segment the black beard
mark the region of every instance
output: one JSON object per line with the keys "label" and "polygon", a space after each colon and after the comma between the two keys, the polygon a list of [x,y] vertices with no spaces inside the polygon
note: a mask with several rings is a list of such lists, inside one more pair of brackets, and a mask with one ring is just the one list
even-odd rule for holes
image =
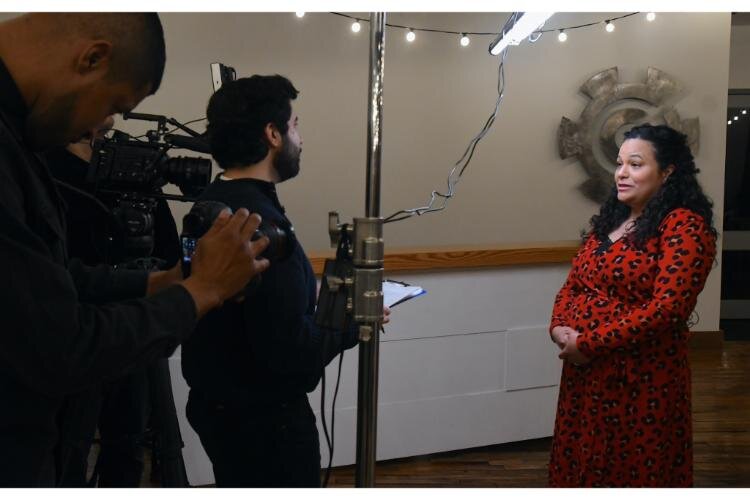
{"label": "black beard", "polygon": [[301,149],[295,146],[285,137],[283,141],[283,148],[275,158],[273,164],[279,176],[279,182],[283,182],[296,176],[297,176],[300,170],[300,159]]}

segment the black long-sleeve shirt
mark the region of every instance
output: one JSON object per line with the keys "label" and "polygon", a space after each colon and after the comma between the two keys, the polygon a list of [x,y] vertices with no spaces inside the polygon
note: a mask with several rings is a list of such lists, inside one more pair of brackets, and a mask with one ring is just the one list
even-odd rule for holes
{"label": "black long-sleeve shirt", "polygon": [[[199,322],[195,332],[182,348],[183,373],[192,390],[198,390],[203,397],[234,403],[252,401],[264,398],[286,398],[298,396],[314,390],[326,365],[343,349],[353,347],[357,342],[356,331],[338,332],[317,328],[313,318],[316,300],[316,280],[310,263],[298,241],[293,239],[290,257],[273,263],[262,275],[260,283],[247,288],[248,298],[240,304],[229,301],[222,307],[209,313]],[[273,183],[252,179],[223,180],[218,177],[201,195],[200,199],[224,202],[234,211],[244,207],[281,227],[291,226],[280,203]]]}
{"label": "black long-sleeve shirt", "polygon": [[149,298],[112,302],[121,298],[142,296],[146,290],[147,274],[139,272],[115,272],[105,266],[91,268],[67,257],[61,201],[44,160],[29,147],[24,136],[27,109],[16,84],[0,59],[0,277],[0,456],[0,486],[50,486],[54,482],[53,450],[57,437],[55,418],[64,396],[105,380],[114,378],[135,367],[172,352],[191,331],[196,323],[195,303],[182,286],[171,287]]}

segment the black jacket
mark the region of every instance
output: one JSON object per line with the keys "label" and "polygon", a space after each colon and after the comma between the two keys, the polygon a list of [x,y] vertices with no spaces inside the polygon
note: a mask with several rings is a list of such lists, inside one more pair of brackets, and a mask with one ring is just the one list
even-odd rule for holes
{"label": "black jacket", "polygon": [[[224,306],[207,314],[199,323],[193,335],[182,347],[183,374],[191,389],[214,401],[237,403],[258,401],[264,399],[292,399],[314,390],[326,365],[342,350],[357,345],[356,329],[346,332],[323,331],[315,325],[313,318],[316,301],[316,281],[313,271],[301,245],[293,238],[290,257],[273,263],[261,276],[260,283],[252,283],[246,288],[247,299],[242,303],[225,302]],[[272,183],[252,179],[222,180],[218,178],[200,195],[202,200],[222,201],[235,211],[242,207],[261,215],[264,221],[273,221],[278,227],[290,226]]]}
{"label": "black jacket", "polygon": [[195,303],[182,286],[171,287],[147,299],[111,302],[144,295],[148,275],[140,272],[114,272],[106,266],[91,268],[67,257],[61,201],[44,160],[31,151],[24,138],[25,123],[28,112],[21,95],[6,67],[0,59],[0,277],[0,401],[0,486],[50,486],[54,480],[53,451],[57,438],[55,418],[64,396],[105,380],[114,378],[157,357],[168,355],[192,330],[196,321]]}

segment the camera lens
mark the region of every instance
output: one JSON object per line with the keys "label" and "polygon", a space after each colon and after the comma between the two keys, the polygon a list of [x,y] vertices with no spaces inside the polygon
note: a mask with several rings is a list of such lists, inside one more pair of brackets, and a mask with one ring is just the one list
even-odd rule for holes
{"label": "camera lens", "polygon": [[285,229],[274,223],[269,221],[263,220],[260,225],[251,238],[251,241],[255,241],[264,236],[268,237],[269,241],[269,245],[261,256],[268,259],[273,262],[287,258],[293,249],[290,239],[293,235],[293,229],[291,226]]}
{"label": "camera lens", "polygon": [[175,157],[167,159],[163,162],[160,169],[163,176],[167,181],[178,186],[185,196],[197,196],[205,187],[210,182],[211,170],[211,161],[207,159],[184,157]]}

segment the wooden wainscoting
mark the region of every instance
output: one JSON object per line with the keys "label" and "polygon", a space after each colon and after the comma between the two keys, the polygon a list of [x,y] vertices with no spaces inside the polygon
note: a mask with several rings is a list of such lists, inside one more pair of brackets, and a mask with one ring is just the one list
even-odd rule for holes
{"label": "wooden wainscoting", "polygon": [[[525,243],[506,245],[441,246],[431,247],[387,248],[385,257],[384,268],[387,272],[403,272],[479,268],[558,263],[569,263],[575,255],[579,247],[579,242],[574,240],[569,241]],[[333,258],[334,250],[326,251],[310,252],[309,257],[316,275],[320,275],[326,258]]]}

